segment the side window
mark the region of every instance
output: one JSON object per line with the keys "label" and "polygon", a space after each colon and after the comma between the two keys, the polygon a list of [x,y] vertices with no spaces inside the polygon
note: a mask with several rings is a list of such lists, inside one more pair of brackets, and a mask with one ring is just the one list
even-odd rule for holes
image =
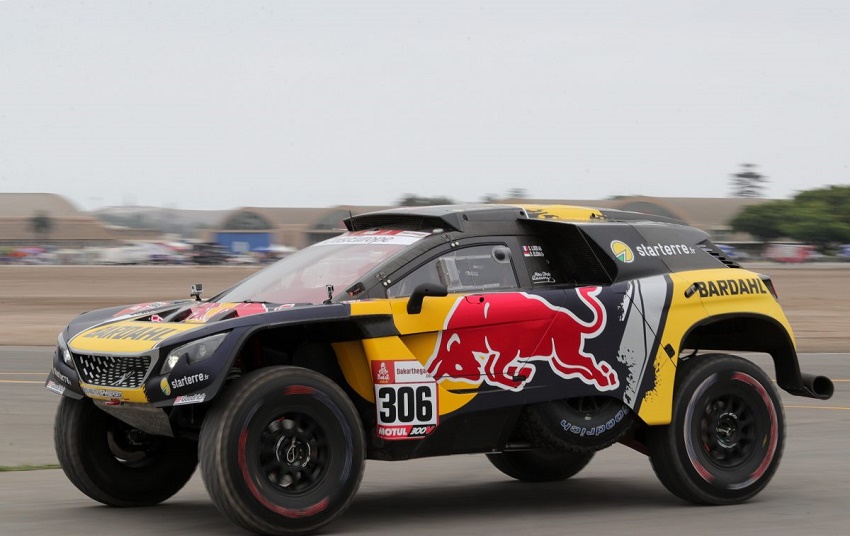
{"label": "side window", "polygon": [[429,261],[404,277],[388,289],[388,297],[409,296],[417,285],[427,282],[442,284],[451,292],[518,288],[518,284],[512,263],[510,249],[502,245],[481,245],[456,250]]}
{"label": "side window", "polygon": [[523,239],[522,252],[526,268],[530,277],[533,288],[534,287],[562,284],[566,282],[562,272],[558,266],[555,256],[551,254],[547,245],[541,241],[531,237]]}

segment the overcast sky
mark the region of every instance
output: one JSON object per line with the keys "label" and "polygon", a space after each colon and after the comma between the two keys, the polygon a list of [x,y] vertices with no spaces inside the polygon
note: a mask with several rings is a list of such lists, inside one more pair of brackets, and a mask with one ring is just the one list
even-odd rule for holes
{"label": "overcast sky", "polygon": [[0,0],[0,192],[56,192],[84,209],[127,204],[222,210],[242,206],[390,205],[407,193],[472,201],[520,187],[536,198],[596,199],[617,195],[720,197],[730,195],[729,176],[744,162],[756,163],[769,180],[766,197],[781,198],[822,185],[850,183],[850,2],[817,0],[609,1],[339,1],[68,1]]}

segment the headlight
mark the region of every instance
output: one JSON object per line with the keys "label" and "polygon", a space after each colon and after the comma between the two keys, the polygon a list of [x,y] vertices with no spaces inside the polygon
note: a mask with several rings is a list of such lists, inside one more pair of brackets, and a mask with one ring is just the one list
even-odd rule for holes
{"label": "headlight", "polygon": [[227,335],[227,332],[197,340],[172,350],[167,356],[163,364],[160,374],[165,374],[171,371],[181,359],[185,359],[190,365],[201,361],[212,355]]}
{"label": "headlight", "polygon": [[67,345],[61,331],[58,336],[57,344],[58,346],[57,350],[60,356],[66,365],[72,368],[74,367],[71,353]]}

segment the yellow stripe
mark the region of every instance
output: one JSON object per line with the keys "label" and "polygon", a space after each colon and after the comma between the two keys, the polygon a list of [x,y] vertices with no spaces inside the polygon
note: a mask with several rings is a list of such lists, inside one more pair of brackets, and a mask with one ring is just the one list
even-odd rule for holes
{"label": "yellow stripe", "polygon": [[572,221],[587,221],[603,217],[602,212],[598,209],[578,206],[564,205],[545,205],[519,204],[528,212],[530,217],[540,219],[554,219]]}
{"label": "yellow stripe", "polygon": [[850,407],[830,406],[819,406],[797,405],[787,405],[783,407],[787,408],[786,409],[790,408],[795,409],[815,409],[836,410],[845,410],[850,411]]}
{"label": "yellow stripe", "polygon": [[[850,382],[850,379],[831,379],[832,382],[835,383]],[[772,382],[775,383],[778,381],[775,379],[771,379]]]}
{"label": "yellow stripe", "polygon": [[22,380],[0,380],[0,383],[21,384],[38,384],[42,385],[46,382],[42,381]]}
{"label": "yellow stripe", "polygon": [[177,334],[202,327],[202,324],[171,323],[161,322],[146,322],[135,320],[127,320],[94,327],[75,336],[68,343],[71,349],[78,352],[92,352],[134,354],[145,352],[154,348],[162,341]]}
{"label": "yellow stripe", "polygon": [[[119,399],[126,402],[149,403],[142,387],[136,388],[120,388],[104,386],[98,386],[80,382],[80,386],[87,397],[98,400],[106,400]],[[101,396],[87,392],[87,389],[98,391],[112,391],[117,393],[121,396],[116,397],[108,396]]]}

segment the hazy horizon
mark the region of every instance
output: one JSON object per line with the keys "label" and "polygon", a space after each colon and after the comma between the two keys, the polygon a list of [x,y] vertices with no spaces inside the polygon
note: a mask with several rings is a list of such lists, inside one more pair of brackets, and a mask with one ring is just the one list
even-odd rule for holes
{"label": "hazy horizon", "polygon": [[636,3],[620,0],[591,3],[483,1],[359,2],[90,1],[78,4],[56,1],[0,0],[0,173],[0,192],[57,192],[83,210],[119,206],[148,206],[221,211],[242,206],[392,205],[407,193],[473,203],[520,187],[532,199],[603,199],[619,195],[720,198],[730,196],[730,177],[742,163],[755,163],[766,177],[765,198],[787,198],[800,191],[832,184],[850,185],[850,96],[850,4],[823,0],[807,2],[757,0],[688,5],[672,0]]}

